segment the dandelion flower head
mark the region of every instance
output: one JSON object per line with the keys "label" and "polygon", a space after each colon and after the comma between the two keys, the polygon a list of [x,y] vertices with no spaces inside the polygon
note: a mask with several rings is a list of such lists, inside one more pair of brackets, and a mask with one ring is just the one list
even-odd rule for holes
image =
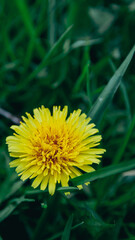
{"label": "dandelion flower head", "polygon": [[31,186],[35,188],[39,186],[41,190],[45,190],[48,185],[49,194],[53,195],[55,191],[57,183],[60,183],[64,187],[68,186],[69,179],[79,176],[85,172],[95,171],[91,165],[94,163],[99,164],[101,156],[106,150],[95,147],[100,144],[101,139],[101,135],[95,135],[98,131],[93,123],[89,123],[91,119],[87,118],[86,114],[82,114],[80,109],[74,111],[67,118],[68,110],[67,105],[62,109],[59,107],[54,106],[52,115],[49,109],[42,106],[43,107],[34,109],[33,118],[29,113],[25,113],[27,117],[22,117],[23,120],[18,127],[16,124],[10,127],[15,131],[13,136],[8,136],[6,140],[11,157],[16,158],[10,162],[10,167],[16,167],[16,171],[23,181],[29,178],[30,179],[35,178]]}

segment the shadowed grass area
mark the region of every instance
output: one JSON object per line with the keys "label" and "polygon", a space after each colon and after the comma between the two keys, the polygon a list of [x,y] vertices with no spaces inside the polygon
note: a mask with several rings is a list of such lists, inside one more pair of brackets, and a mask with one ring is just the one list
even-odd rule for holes
{"label": "shadowed grass area", "polygon": [[[1,0],[0,7],[0,44],[1,48],[0,55],[0,182],[0,240],[17,239],[36,239],[41,240],[58,239],[67,240],[86,239],[100,240],[104,239],[117,240],[124,240],[135,239],[135,170],[135,149],[134,145],[135,139],[135,113],[134,108],[135,96],[134,92],[135,86],[134,54],[135,34],[134,28],[135,2],[130,0],[114,1],[63,0],[59,1],[53,0],[27,0],[15,0],[11,1]],[[5,142],[6,137],[11,134],[10,126],[14,123],[18,123],[18,119],[27,112],[32,113],[33,109],[42,105],[51,109],[53,105],[68,106],[70,112],[79,108],[84,112],[92,117],[92,121],[97,124],[102,138],[102,146],[106,151],[98,167],[94,166],[97,170],[70,181],[70,188],[61,188],[60,186],[53,197],[49,196],[48,191],[32,190],[30,181],[22,182],[17,176],[14,170],[9,168],[10,159]],[[80,190],[73,186],[87,181],[91,179],[91,184]],[[63,193],[71,191],[70,196]],[[114,73],[113,81],[109,81]]]}

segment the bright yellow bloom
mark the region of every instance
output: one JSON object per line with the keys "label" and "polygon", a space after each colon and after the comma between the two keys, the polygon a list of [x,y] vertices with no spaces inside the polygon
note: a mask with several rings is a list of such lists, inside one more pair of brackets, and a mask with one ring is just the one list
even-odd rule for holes
{"label": "bright yellow bloom", "polygon": [[68,109],[66,105],[61,111],[60,107],[53,107],[53,112],[52,116],[49,110],[50,109],[43,107],[34,109],[34,114],[33,118],[30,114],[26,113],[27,117],[22,117],[23,120],[18,127],[14,125],[11,128],[15,131],[14,136],[9,136],[6,140],[10,154],[10,156],[15,158],[17,158],[10,163],[10,167],[16,167],[16,171],[21,178],[23,180],[35,178],[32,185],[35,188],[39,186],[41,190],[45,190],[48,184],[49,194],[54,195],[57,182],[64,186],[68,186],[69,178],[73,178],[80,175],[84,172],[90,172],[95,170],[90,166],[94,163],[100,163],[99,159],[105,151],[104,149],[94,148],[100,144],[101,136],[99,135],[92,136],[98,132],[93,123],[89,125],[90,119],[85,114],[81,114],[81,110],[74,111],[67,119]]}

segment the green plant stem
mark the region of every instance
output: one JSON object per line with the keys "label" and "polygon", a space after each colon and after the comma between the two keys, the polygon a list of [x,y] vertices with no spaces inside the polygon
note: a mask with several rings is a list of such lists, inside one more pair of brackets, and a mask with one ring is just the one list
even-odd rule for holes
{"label": "green plant stem", "polygon": [[123,155],[127,145],[129,141],[131,135],[135,126],[135,114],[134,116],[131,123],[129,128],[126,134],[124,140],[123,138],[123,142],[120,148],[119,148],[117,153],[114,159],[113,164],[119,163]]}
{"label": "green plant stem", "polygon": [[61,36],[58,40],[52,47],[48,53],[41,62],[29,76],[28,75],[27,82],[29,82],[43,69],[47,64],[49,60],[52,56],[56,50],[60,45],[71,30],[73,26],[70,26]]}
{"label": "green plant stem", "polygon": [[44,209],[38,222],[33,235],[32,240],[35,240],[40,239],[41,234],[42,230],[43,227],[46,221],[47,209]]}
{"label": "green plant stem", "polygon": [[55,6],[56,0],[50,0],[48,1],[49,7],[49,11],[48,15],[49,14],[48,18],[49,18],[48,33],[49,36],[48,36],[51,48],[54,44],[55,42]]}

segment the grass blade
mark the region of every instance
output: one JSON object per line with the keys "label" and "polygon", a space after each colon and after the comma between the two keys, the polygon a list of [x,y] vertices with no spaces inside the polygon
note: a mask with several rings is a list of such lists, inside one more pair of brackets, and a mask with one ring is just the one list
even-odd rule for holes
{"label": "grass blade", "polygon": [[73,26],[70,26],[62,35],[58,40],[53,46],[45,57],[37,67],[29,76],[27,80],[30,81],[46,66],[49,60],[52,56],[53,54],[62,42],[64,39],[68,34],[71,30]]}
{"label": "grass blade", "polygon": [[60,187],[56,190],[62,192],[74,192],[78,191],[78,188],[74,187]]}
{"label": "grass blade", "polygon": [[[28,48],[28,49],[32,49],[31,51],[31,53],[33,49],[34,51],[34,48],[35,44],[40,56],[42,57],[45,53],[44,46],[43,48],[41,43],[42,42],[38,43],[36,38],[37,38],[36,28],[35,28],[30,15],[29,12],[29,8],[26,1],[24,0],[22,1],[14,0],[17,8],[18,9],[23,22],[27,32],[30,38],[30,42]],[[30,61],[30,58],[29,59]],[[27,61],[28,63],[28,60]]]}
{"label": "grass blade", "polygon": [[135,198],[135,194],[134,187],[130,189],[129,190],[129,191],[124,194],[121,195],[115,199],[110,201],[106,201],[103,203],[107,206],[108,206],[112,208],[117,208],[115,207],[124,206],[122,205],[131,201],[131,195],[133,200]]}
{"label": "grass blade", "polygon": [[7,205],[4,209],[0,210],[0,222],[1,222],[7,218],[16,208],[17,206],[23,202],[34,202],[34,200],[32,199],[25,199],[24,196],[19,197],[21,198],[14,199],[11,201],[10,201],[9,205]]}
{"label": "grass blade", "polygon": [[108,177],[115,174],[122,173],[122,172],[127,171],[131,169],[135,168],[135,159],[133,160],[127,161],[123,163],[121,163],[114,165],[105,167],[94,172],[84,174],[71,180],[72,184],[76,186],[76,185],[80,185],[90,181],[92,181],[103,178]]}
{"label": "grass blade", "polygon": [[131,110],[130,106],[129,99],[126,86],[125,85],[123,81],[120,86],[121,91],[123,95],[124,100],[127,113],[127,120],[130,126],[132,116],[131,115]]}
{"label": "grass blade", "polygon": [[9,205],[4,208],[4,209],[0,211],[0,222],[1,222],[5,219],[13,212],[16,207],[16,205],[14,204],[9,204]]}
{"label": "grass blade", "polygon": [[78,92],[81,88],[82,83],[86,78],[89,70],[90,64],[90,62],[88,62],[84,67],[84,68],[81,74],[77,80],[75,85],[73,89],[73,94]]}
{"label": "grass blade", "polygon": [[1,185],[0,192],[0,204],[4,201],[10,197],[20,189],[20,188],[23,184],[23,183],[22,181],[18,181],[16,182],[12,185],[9,184],[10,176],[9,178],[8,176],[9,180],[7,180]]}
{"label": "grass blade", "polygon": [[[127,116],[129,124],[130,126],[131,120],[131,111],[130,107],[129,98],[127,92],[126,86],[125,86],[124,82],[121,82],[120,89],[123,95],[124,101],[125,101],[125,105],[127,113]],[[114,74],[116,70],[116,68],[114,64],[111,59],[109,59],[109,63],[113,72]]]}
{"label": "grass blade", "polygon": [[133,132],[133,130],[135,126],[135,114],[134,116],[131,123],[126,135],[124,139],[123,138],[123,143],[122,143],[120,148],[119,148],[117,153],[114,159],[113,164],[114,164],[118,163],[121,159],[123,155],[124,152],[129,140],[131,135]]}
{"label": "grass blade", "polygon": [[[42,194],[43,195],[49,192],[48,191],[47,189],[43,191],[41,190],[37,190],[33,189],[35,190],[26,191],[25,194],[26,196],[37,195]],[[79,190],[77,187],[60,187],[56,189],[58,190],[57,191],[65,193],[63,192],[75,192]]]}
{"label": "grass blade", "polygon": [[55,0],[51,0],[49,1],[48,2],[49,6],[48,13],[49,19],[48,23],[49,23],[48,29],[49,33],[49,38],[50,46],[53,46],[55,42],[56,35],[56,31],[55,26],[56,25],[55,22],[56,22],[55,17],[55,10],[54,10],[56,6],[54,5],[56,5],[56,1]]}
{"label": "grass blade", "polygon": [[101,118],[108,105],[111,101],[114,95],[120,84],[122,78],[133,56],[135,51],[135,45],[131,50],[128,55],[124,61],[117,70],[104,89],[100,95],[90,111],[89,116],[94,120],[92,121],[98,123],[100,119],[101,121]]}
{"label": "grass blade", "polygon": [[17,8],[18,8],[19,11],[22,19],[26,28],[27,31],[31,39],[32,38],[36,35],[35,32],[35,30],[33,24],[31,20],[31,17],[30,17],[28,8],[26,2],[24,0],[22,1],[14,0]]}
{"label": "grass blade", "polygon": [[[51,240],[58,239],[63,233],[64,232],[60,232],[58,233],[47,239],[47,240]],[[83,225],[84,223],[84,221],[83,221],[80,223],[75,225],[70,229],[73,230]]]}
{"label": "grass blade", "polygon": [[73,219],[73,215],[71,215],[68,220],[64,229],[64,230],[61,240],[69,240],[70,238],[70,234],[72,226]]}

